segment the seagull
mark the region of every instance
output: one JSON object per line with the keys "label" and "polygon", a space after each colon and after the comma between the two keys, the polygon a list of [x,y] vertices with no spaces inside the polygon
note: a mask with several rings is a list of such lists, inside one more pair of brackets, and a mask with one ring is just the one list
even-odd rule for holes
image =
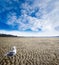
{"label": "seagull", "polygon": [[17,47],[13,46],[12,50],[6,53],[5,56],[12,56],[16,55],[16,48]]}

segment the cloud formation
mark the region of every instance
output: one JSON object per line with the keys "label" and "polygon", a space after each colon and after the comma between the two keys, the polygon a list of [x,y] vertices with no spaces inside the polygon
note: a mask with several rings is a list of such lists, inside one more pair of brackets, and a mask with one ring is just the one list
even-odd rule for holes
{"label": "cloud formation", "polygon": [[[6,24],[10,26],[12,26],[12,28],[13,28],[18,27],[16,28],[17,30],[18,31],[27,31],[38,32],[44,34],[42,33],[47,33],[49,35],[50,32],[52,36],[53,32],[54,34],[58,34],[59,30],[59,17],[58,19],[59,15],[59,0],[33,0],[35,1],[31,0],[6,0],[8,1],[3,0],[3,1],[4,2],[0,1],[1,2],[0,6],[1,10],[0,11],[0,15],[4,12],[6,11],[6,15],[5,15],[7,19]],[[3,18],[2,16],[1,18]],[[2,5],[3,4],[5,5]]]}

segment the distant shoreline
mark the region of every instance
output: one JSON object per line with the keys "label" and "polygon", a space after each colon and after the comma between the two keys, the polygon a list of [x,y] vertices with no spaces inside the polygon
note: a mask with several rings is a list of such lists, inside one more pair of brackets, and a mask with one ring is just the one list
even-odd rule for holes
{"label": "distant shoreline", "polygon": [[0,34],[0,37],[16,37],[18,36],[10,35],[4,34]]}
{"label": "distant shoreline", "polygon": [[6,34],[0,34],[0,37],[13,37],[24,38],[59,38],[59,36],[44,36],[40,37],[32,36],[18,36]]}

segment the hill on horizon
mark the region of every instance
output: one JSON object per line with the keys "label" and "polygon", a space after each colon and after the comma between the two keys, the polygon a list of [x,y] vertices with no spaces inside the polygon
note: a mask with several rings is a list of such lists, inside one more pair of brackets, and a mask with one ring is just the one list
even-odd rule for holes
{"label": "hill on horizon", "polygon": [[[27,37],[25,36],[19,36],[8,34],[0,34],[0,37]],[[51,38],[49,37],[53,38],[51,37],[58,38],[59,38],[59,36],[41,36],[43,37],[39,36],[41,37],[31,36],[26,36],[30,38],[30,37],[35,38],[35,37],[38,38]]]}
{"label": "hill on horizon", "polygon": [[18,37],[16,35],[4,34],[0,34],[0,37]]}

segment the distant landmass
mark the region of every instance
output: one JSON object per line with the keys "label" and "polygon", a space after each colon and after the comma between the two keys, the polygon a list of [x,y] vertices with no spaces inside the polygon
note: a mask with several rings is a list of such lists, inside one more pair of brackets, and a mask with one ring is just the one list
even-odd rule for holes
{"label": "distant landmass", "polygon": [[16,37],[18,36],[7,34],[0,34],[0,37]]}
{"label": "distant landmass", "polygon": [[0,37],[16,37],[27,38],[59,38],[59,36],[44,36],[40,37],[32,36],[26,36],[28,37],[24,36],[19,36],[8,34],[0,34]]}

